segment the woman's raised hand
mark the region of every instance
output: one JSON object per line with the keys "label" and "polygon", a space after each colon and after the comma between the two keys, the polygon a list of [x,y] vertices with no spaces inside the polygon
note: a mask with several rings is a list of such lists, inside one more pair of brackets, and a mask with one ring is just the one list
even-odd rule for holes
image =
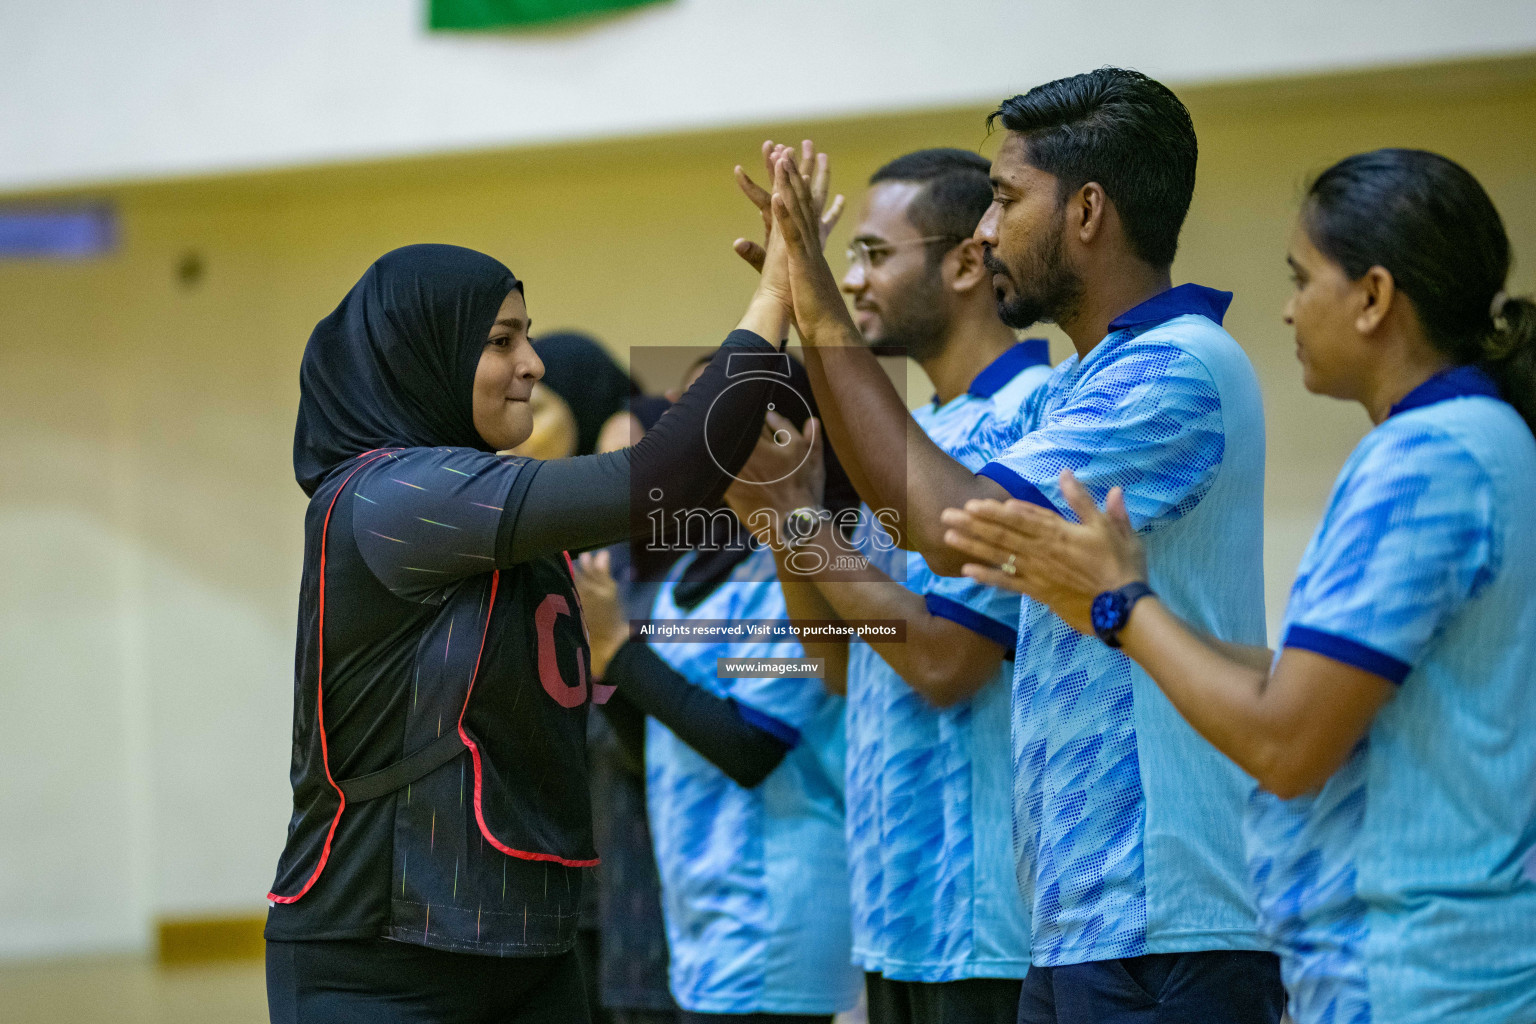
{"label": "woman's raised hand", "polygon": [[[821,243],[823,247],[839,220],[844,209],[845,197],[838,193],[828,206],[827,200],[830,189],[830,163],[827,154],[816,150],[811,139],[802,140],[799,167],[811,169],[811,173],[803,176],[808,183],[819,218]],[[740,165],[736,165],[734,172],[738,186],[759,211],[763,221],[764,243],[760,245],[745,238],[738,238],[733,244],[734,250],[756,270],[762,272],[772,231],[771,192],[757,184]],[[772,183],[776,160],[783,153],[790,152],[789,147],[765,139],[762,151],[768,182]]]}

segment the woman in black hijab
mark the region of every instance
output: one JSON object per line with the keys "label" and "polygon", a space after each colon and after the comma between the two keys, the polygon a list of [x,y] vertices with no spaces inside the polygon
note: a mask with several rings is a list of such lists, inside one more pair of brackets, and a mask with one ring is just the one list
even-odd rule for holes
{"label": "woman in black hijab", "polygon": [[469,249],[422,244],[380,258],[311,336],[303,361],[294,454],[296,477],[310,499],[297,640],[293,761],[294,811],[269,901],[267,970],[273,1021],[585,1021],[587,1014],[572,949],[583,868],[594,864],[584,748],[587,706],[609,692],[589,678],[589,654],[567,550],[613,543],[655,515],[714,505],[750,452],[762,423],[768,384],[727,379],[731,354],[770,352],[787,331],[783,289],[767,278],[703,376],[636,446],[616,452],[543,462],[495,452],[519,445],[532,427],[527,398],[544,367],[530,345],[522,284],[499,262]]}

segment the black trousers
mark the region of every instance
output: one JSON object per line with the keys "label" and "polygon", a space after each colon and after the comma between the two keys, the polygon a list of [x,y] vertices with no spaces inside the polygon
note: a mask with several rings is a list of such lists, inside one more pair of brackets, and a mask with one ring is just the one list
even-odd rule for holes
{"label": "black trousers", "polygon": [[329,941],[268,941],[266,949],[267,992],[271,1024],[529,1024],[590,1024],[580,964],[573,951],[558,956],[509,958],[449,952],[379,938]]}
{"label": "black trousers", "polygon": [[615,1009],[606,1011],[612,1024],[680,1024],[681,1018],[679,1010],[654,1010]]}
{"label": "black trousers", "polygon": [[868,972],[865,976],[869,1024],[1014,1024],[1018,1011],[1021,983],[1019,979],[977,978],[935,983],[890,980],[878,973]]}
{"label": "black trousers", "polygon": [[1031,967],[1024,981],[1018,1008],[1018,1024],[1218,1024],[1278,1024],[1286,1002],[1275,955],[1256,951],[1203,951],[1151,955],[1055,967]]}

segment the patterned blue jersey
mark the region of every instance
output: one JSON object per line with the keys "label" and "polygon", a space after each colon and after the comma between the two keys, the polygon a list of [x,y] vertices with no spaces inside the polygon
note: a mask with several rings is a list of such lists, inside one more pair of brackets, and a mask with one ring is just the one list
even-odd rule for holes
{"label": "patterned blue jersey", "polygon": [[[1121,652],[1077,632],[1036,601],[1023,600],[1014,673],[1012,733],[1015,843],[1020,884],[1032,904],[1032,962],[1053,966],[1163,952],[1261,948],[1245,874],[1239,824],[1250,780],[1187,725],[1146,673]],[[1231,295],[1188,284],[1161,294],[1110,323],[1111,333],[1083,359],[1067,358],[1029,405],[1021,438],[982,471],[1018,497],[1072,514],[1058,488],[1059,470],[1069,467],[1101,503],[1112,486],[1123,486],[1131,520],[1146,542],[1151,583],[1163,602],[1194,626],[1227,641],[1263,644],[1262,517],[1264,438],[1261,397],[1251,363],[1219,323]]]}
{"label": "patterned blue jersey", "polygon": [[[800,740],[760,786],[745,790],[654,719],[648,721],[646,743],[648,807],[660,875],[671,960],[671,988],[680,1007],[699,1013],[829,1014],[850,1008],[857,1000],[860,978],[851,965],[843,790],[843,699],[828,695],[818,679],[716,679],[717,657],[804,657],[799,643],[766,641],[734,643],[652,643],[657,654],[690,681],[797,730]],[[670,583],[660,589],[653,614],[657,619],[787,619],[771,550],[764,548],[745,559],[722,585],[689,612],[676,607]]]}
{"label": "patterned blue jersey", "polygon": [[1283,645],[1308,649],[1401,684],[1348,761],[1317,793],[1286,802],[1257,790],[1250,803],[1246,832],[1262,924],[1280,951],[1292,1015],[1300,1024],[1536,1021],[1536,533],[1529,518],[1536,505],[1536,444],[1525,424],[1479,371],[1464,367],[1429,381],[1363,440],[1345,465],[1318,530],[1305,554],[1287,608]]}
{"label": "patterned blue jersey", "polygon": [[[1008,733],[1008,663],[969,702],[937,710],[916,693],[866,643],[851,644],[848,672],[848,838],[853,911],[854,961],[865,969],[898,980],[940,982],[973,977],[1022,978],[1029,964],[1028,917],[1013,876],[1011,843],[1003,826],[1009,816]],[[966,393],[943,405],[929,404],[913,414],[926,433],[946,452],[970,448],[1000,420],[1016,420],[1026,399],[1050,375],[1046,342],[1033,340],[1014,346],[979,375]],[[966,579],[937,577],[916,553],[882,559],[872,544],[863,544],[872,561],[926,600],[932,613],[953,620],[998,643],[1013,654],[1019,597]],[[988,455],[976,450],[967,464],[977,470]],[[863,529],[876,529],[866,514]]]}

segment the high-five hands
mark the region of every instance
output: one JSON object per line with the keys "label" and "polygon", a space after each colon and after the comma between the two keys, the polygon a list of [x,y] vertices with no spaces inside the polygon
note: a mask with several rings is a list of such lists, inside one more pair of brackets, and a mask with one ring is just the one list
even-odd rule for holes
{"label": "high-five hands", "polygon": [[[787,323],[793,321],[792,300],[788,277],[788,262],[780,235],[772,227],[769,193],[759,186],[738,166],[736,170],[738,184],[764,217],[765,243],[762,247],[740,238],[733,247],[762,274],[758,285],[757,300],[774,302]],[[829,163],[825,154],[818,154],[809,139],[800,147],[805,166],[814,168],[814,174],[804,178],[804,183],[816,209],[821,237],[825,238],[836,224],[843,208],[843,196],[837,196],[830,208],[825,209],[829,184]],[[790,148],[767,140],[763,146],[764,160],[770,174],[781,158],[794,158]]]}
{"label": "high-five hands", "polygon": [[1131,526],[1121,488],[1111,489],[1103,511],[1070,470],[1063,470],[1059,479],[1061,491],[1080,521],[1076,524],[1039,505],[1013,499],[1003,502],[988,499],[970,500],[963,509],[951,508],[942,512],[946,543],[976,560],[963,566],[964,575],[988,585],[1023,593],[1047,605],[1076,630],[1092,635],[1091,605],[1097,594],[1147,579],[1144,547]]}
{"label": "high-five hands", "polygon": [[774,224],[772,238],[782,241],[786,256],[794,323],[806,345],[855,345],[860,343],[858,333],[844,302],[836,279],[822,252],[821,212],[810,179],[800,171],[791,152],[784,148],[773,155],[774,186],[770,202]]}
{"label": "high-five hands", "polygon": [[[845,197],[838,193],[828,207],[827,198],[830,186],[830,166],[827,154],[815,150],[812,140],[806,139],[801,144],[800,167],[810,169],[810,174],[801,174],[810,189],[813,203],[819,214],[820,241],[823,246],[838,222],[844,209]],[[738,186],[759,211],[763,220],[764,243],[760,245],[745,238],[737,238],[733,244],[734,251],[759,272],[763,270],[773,226],[770,191],[760,186],[747,175],[741,165],[736,165],[734,172]],[[771,185],[778,157],[792,153],[790,147],[765,139],[762,151],[768,181]]]}

